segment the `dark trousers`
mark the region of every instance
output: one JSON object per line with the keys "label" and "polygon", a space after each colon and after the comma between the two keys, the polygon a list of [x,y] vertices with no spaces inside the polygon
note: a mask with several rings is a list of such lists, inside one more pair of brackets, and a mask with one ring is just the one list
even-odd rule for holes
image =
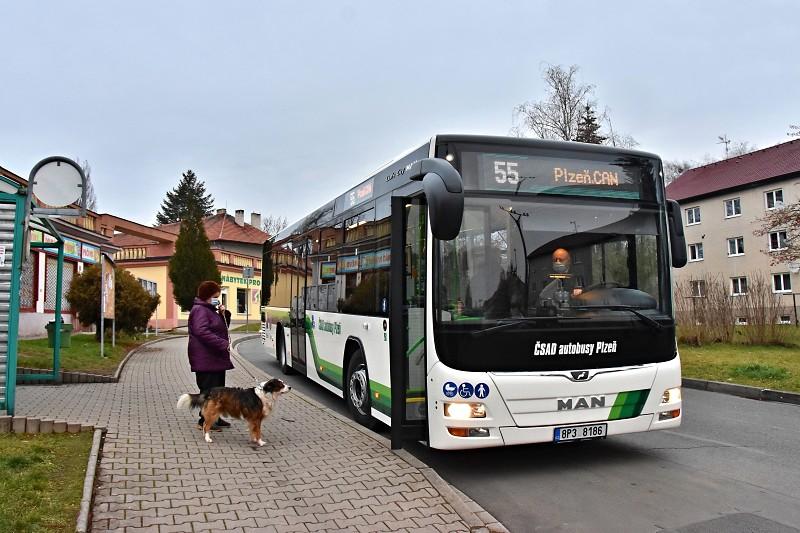
{"label": "dark trousers", "polygon": [[[225,387],[225,377],[226,371],[221,371],[219,372],[196,372],[196,382],[201,393],[203,392],[208,393],[213,387]],[[205,421],[201,414],[198,423],[200,426]]]}

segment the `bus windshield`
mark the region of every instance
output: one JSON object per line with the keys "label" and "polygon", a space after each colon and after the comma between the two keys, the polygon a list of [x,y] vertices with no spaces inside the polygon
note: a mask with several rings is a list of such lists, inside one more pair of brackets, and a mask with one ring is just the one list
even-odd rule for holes
{"label": "bus windshield", "polygon": [[619,313],[612,306],[628,306],[652,314],[663,313],[664,307],[659,272],[658,210],[637,204],[586,203],[582,205],[574,200],[539,196],[528,199],[514,199],[470,197],[466,199],[462,229],[456,240],[440,242],[440,286],[438,314],[441,322],[464,320],[479,321],[483,326],[493,325],[496,320],[524,317],[571,317],[589,310],[598,315]]}

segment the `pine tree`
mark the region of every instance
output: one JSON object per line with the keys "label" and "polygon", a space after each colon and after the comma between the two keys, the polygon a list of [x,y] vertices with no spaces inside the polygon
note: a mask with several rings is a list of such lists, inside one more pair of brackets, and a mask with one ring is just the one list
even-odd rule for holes
{"label": "pine tree", "polygon": [[197,216],[190,216],[181,221],[181,226],[175,247],[175,251],[169,262],[169,276],[173,286],[173,295],[175,300],[184,311],[191,309],[199,283],[209,280],[220,283],[221,277],[206,234],[202,218]]}
{"label": "pine tree", "polygon": [[197,178],[194,172],[190,169],[182,174],[182,178],[177,187],[166,193],[166,197],[161,206],[161,211],[157,215],[157,224],[167,224],[181,221],[186,218],[197,215],[203,217],[211,215],[214,201],[211,195],[206,193],[205,183]]}
{"label": "pine tree", "polygon": [[585,104],[578,121],[577,132],[574,141],[595,144],[602,144],[608,137],[600,135],[600,125],[597,120],[594,110],[590,104]]}

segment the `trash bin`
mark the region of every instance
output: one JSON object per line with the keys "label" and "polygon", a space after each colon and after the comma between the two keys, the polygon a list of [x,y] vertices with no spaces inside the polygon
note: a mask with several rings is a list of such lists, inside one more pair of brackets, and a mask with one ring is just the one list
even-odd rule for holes
{"label": "trash bin", "polygon": [[[73,330],[73,325],[71,324],[61,322],[61,348],[71,347],[71,334]],[[48,334],[48,346],[52,348],[54,345],[54,341],[55,321],[51,321],[45,326]]]}

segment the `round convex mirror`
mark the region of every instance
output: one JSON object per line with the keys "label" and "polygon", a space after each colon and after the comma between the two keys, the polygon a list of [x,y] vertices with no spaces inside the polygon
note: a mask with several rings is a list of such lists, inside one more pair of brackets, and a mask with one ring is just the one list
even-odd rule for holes
{"label": "round convex mirror", "polygon": [[39,201],[49,207],[59,208],[67,206],[81,199],[83,180],[82,172],[74,162],[66,158],[61,157],[47,158],[39,163],[32,174],[33,183],[33,193]]}

